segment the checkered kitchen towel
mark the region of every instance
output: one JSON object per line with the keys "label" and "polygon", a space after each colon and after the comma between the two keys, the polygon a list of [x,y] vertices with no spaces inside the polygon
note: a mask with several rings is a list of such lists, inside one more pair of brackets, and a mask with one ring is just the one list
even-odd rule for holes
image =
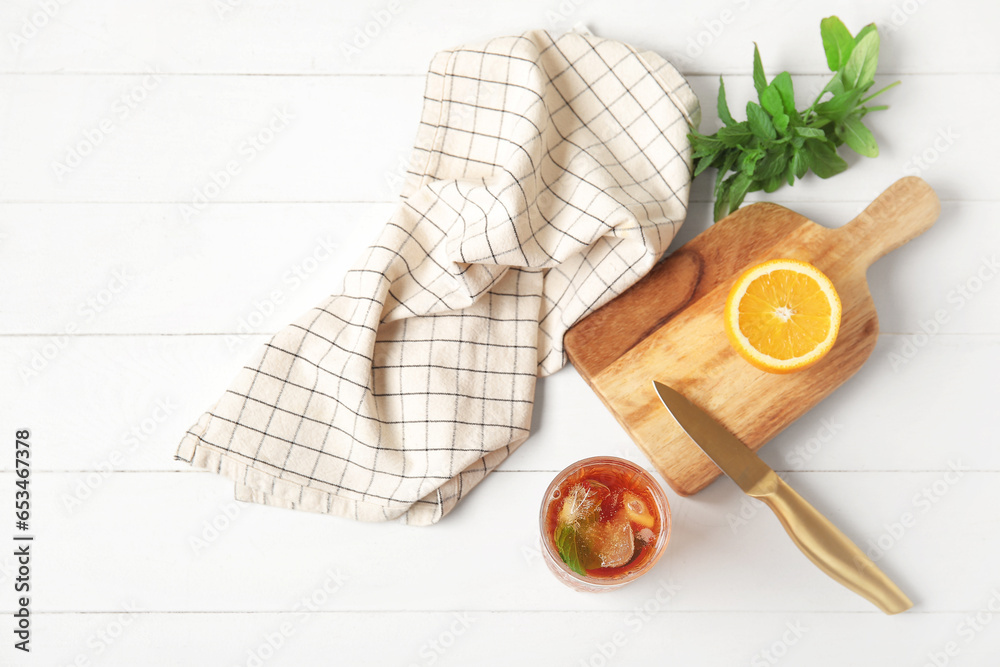
{"label": "checkered kitchen towel", "polygon": [[399,518],[423,526],[437,521],[528,437],[536,376],[551,374],[565,364],[562,335],[574,323],[627,288],[650,269],[669,244],[685,217],[691,174],[688,126],[698,121],[698,101],[682,77],[662,57],[610,40],[572,32],[559,37],[538,31],[441,52],[431,62],[415,149],[399,204],[379,237],[346,277],[343,289],[276,334],[241,372],[217,404],[194,425],[179,446],[176,458],[235,479],[237,500],[376,521]]}

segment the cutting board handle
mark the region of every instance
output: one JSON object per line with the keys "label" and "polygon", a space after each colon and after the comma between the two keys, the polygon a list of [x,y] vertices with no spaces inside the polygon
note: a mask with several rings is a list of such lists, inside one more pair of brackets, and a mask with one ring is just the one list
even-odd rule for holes
{"label": "cutting board handle", "polygon": [[848,244],[849,252],[856,254],[856,261],[866,268],[884,255],[920,235],[933,225],[940,213],[940,201],[933,189],[920,177],[909,176],[898,180],[882,193],[852,221],[838,230],[842,243]]}

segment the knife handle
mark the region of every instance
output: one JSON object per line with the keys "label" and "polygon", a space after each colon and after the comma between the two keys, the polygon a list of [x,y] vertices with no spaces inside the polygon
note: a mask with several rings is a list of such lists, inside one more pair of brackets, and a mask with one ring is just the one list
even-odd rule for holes
{"label": "knife handle", "polygon": [[765,502],[777,517],[795,544],[809,559],[834,580],[870,601],[887,614],[895,614],[909,609],[913,602],[870,560],[866,554],[824,516],[773,472],[768,477],[773,479],[773,483],[765,483],[760,491],[749,494]]}

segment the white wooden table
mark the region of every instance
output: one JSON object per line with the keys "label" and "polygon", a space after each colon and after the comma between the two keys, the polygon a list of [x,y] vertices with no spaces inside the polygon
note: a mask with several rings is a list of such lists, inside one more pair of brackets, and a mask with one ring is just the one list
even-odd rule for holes
{"label": "white wooden table", "polygon": [[[747,0],[679,2],[375,0],[370,2],[179,0],[153,2],[17,0],[0,5],[0,443],[0,664],[31,665],[581,665],[996,665],[999,653],[1000,555],[1000,452],[995,419],[1000,352],[998,174],[1000,85],[999,10],[995,3],[894,1],[835,3]],[[536,507],[552,474],[574,460],[603,452],[644,460],[571,367],[539,383],[533,436],[439,526],[374,525],[233,502],[231,482],[172,461],[177,441],[266,337],[338,287],[341,274],[389,213],[416,126],[426,64],[435,49],[538,27],[559,31],[584,21],[594,32],[664,53],[691,79],[712,131],[718,74],[724,73],[734,109],[749,96],[752,41],[758,41],[769,75],[790,68],[803,104],[828,78],[818,35],[819,19],[836,11],[854,31],[874,19],[884,33],[879,82],[903,81],[885,97],[892,109],[870,118],[883,153],[875,161],[849,155],[850,171],[828,182],[811,178],[770,197],[826,225],[842,225],[899,176],[918,172],[944,200],[941,220],[927,234],[877,263],[868,274],[883,329],[874,355],[854,379],[764,448],[763,457],[867,550],[916,602],[912,611],[890,618],[824,576],[795,549],[773,516],[723,479],[692,499],[669,493],[675,524],[667,554],[648,577],[614,594],[585,596],[564,588],[546,571],[537,551]],[[29,427],[33,451],[32,653],[14,651],[14,433]],[[710,174],[698,179],[680,243],[710,225]]]}

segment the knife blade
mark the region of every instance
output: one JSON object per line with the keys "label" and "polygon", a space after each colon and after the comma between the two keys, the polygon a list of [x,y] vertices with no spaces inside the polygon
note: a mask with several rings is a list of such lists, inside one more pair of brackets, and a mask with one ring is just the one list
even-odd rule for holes
{"label": "knife blade", "polygon": [[751,450],[716,420],[675,390],[657,381],[653,381],[654,389],[666,408],[684,431],[726,475],[733,479],[746,494],[767,504],[798,548],[816,565],[834,580],[870,601],[887,614],[897,614],[912,607],[912,601],[871,560],[866,554],[824,516],[800,496]]}

